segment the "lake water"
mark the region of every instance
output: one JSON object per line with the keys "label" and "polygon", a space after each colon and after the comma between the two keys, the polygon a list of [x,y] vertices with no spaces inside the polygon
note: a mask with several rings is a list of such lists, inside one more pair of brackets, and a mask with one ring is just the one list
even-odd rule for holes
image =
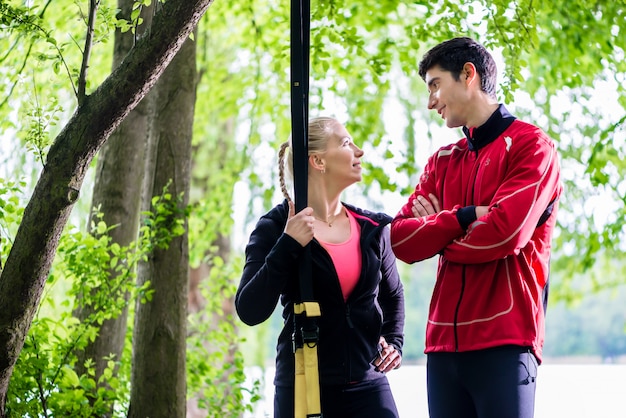
{"label": "lake water", "polygon": [[[543,364],[538,369],[535,418],[626,418],[626,364]],[[388,375],[401,418],[428,418],[426,391],[426,371],[423,365],[402,366]],[[265,400],[258,403],[255,413],[249,418],[273,418],[273,388],[272,381],[274,369],[267,369],[265,373]],[[260,377],[260,370],[251,371],[251,376]]]}

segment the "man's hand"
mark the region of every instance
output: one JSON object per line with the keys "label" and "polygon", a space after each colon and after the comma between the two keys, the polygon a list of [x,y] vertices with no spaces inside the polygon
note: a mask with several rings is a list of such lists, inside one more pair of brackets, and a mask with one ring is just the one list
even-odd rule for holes
{"label": "man's hand", "polygon": [[475,208],[476,218],[478,219],[485,215],[489,213],[490,209],[490,207],[488,206],[476,206]]}
{"label": "man's hand", "polygon": [[421,217],[433,214],[440,212],[439,202],[435,195],[431,193],[428,198],[423,197],[425,196],[418,195],[416,199],[413,200],[412,214],[416,217]]}

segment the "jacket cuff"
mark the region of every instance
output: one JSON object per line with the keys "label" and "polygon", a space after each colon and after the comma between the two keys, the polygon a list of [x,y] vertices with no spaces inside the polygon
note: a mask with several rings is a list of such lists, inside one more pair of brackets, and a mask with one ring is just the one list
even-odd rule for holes
{"label": "jacket cuff", "polygon": [[468,231],[467,230],[470,224],[477,220],[476,216],[475,205],[471,205],[458,209],[456,213],[457,220],[464,231]]}

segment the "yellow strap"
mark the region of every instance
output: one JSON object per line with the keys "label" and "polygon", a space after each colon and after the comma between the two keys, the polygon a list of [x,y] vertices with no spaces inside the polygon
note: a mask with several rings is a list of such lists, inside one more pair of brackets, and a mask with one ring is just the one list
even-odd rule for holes
{"label": "yellow strap", "polygon": [[317,317],[321,316],[321,310],[318,302],[303,302],[294,304],[294,314],[301,314],[305,312],[307,317]]}
{"label": "yellow strap", "polygon": [[295,354],[295,377],[294,400],[294,418],[306,418],[307,413],[306,390],[305,368],[304,361],[304,354],[302,348],[297,348]]}
{"label": "yellow strap", "polygon": [[303,348],[304,354],[305,375],[306,383],[306,391],[307,413],[317,415],[321,414],[319,377],[318,363],[317,346],[310,347],[305,344]]}
{"label": "yellow strap", "polygon": [[[297,348],[294,354],[295,358],[294,418],[305,418],[309,416],[321,416],[321,410],[317,345],[312,346],[305,345],[301,348]],[[321,316],[321,310],[318,302],[303,302],[294,304],[294,313],[299,314],[306,313],[306,317],[317,317]]]}
{"label": "yellow strap", "polygon": [[305,345],[304,348],[300,348],[296,349],[295,358],[295,377],[294,400],[294,418],[305,418],[311,415],[320,415],[321,411],[320,390],[319,383],[317,347],[309,347]]}

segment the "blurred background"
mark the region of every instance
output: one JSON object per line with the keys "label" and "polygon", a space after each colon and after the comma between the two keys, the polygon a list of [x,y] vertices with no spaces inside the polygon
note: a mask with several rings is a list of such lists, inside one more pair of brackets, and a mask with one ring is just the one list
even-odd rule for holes
{"label": "blurred background", "polygon": [[[186,417],[270,416],[275,338],[281,326],[280,309],[266,322],[253,328],[242,325],[234,315],[233,296],[242,270],[244,247],[258,217],[282,200],[278,185],[277,149],[290,134],[289,2],[273,0],[227,2],[216,0],[159,81],[96,153],[76,187],[81,191],[63,228],[41,299],[32,307],[34,317],[11,379],[7,404],[19,416],[72,416],[77,409],[88,416],[125,416],[131,402],[151,402],[138,388],[150,383],[140,368],[159,374],[158,396],[186,399]],[[626,385],[625,162],[626,78],[624,1],[412,1],[388,0],[365,4],[340,0],[319,0],[311,3],[311,39],[310,116],[337,116],[364,150],[363,181],[346,191],[344,201],[394,215],[413,189],[428,156],[440,146],[458,139],[463,133],[442,127],[440,118],[426,109],[427,89],[416,70],[422,53],[442,40],[461,35],[473,36],[495,54],[499,71],[498,97],[513,114],[544,129],[559,148],[565,189],[554,239],[544,362],[537,385],[537,417],[624,417]],[[27,240],[41,224],[21,222],[27,204],[44,209],[52,202],[38,200],[33,191],[42,176],[70,161],[82,144],[64,135],[74,113],[86,110],[78,105],[106,80],[146,32],[163,3],[131,0],[88,2],[57,0],[52,8],[44,1],[3,1],[0,5],[0,85],[0,280],[9,282],[18,250],[26,264],[37,245]],[[403,417],[426,417],[423,346],[426,315],[436,268],[435,259],[409,266],[399,262],[407,303],[404,366],[390,375]],[[108,123],[94,110],[91,123]],[[15,295],[0,295],[0,300],[10,301]],[[169,361],[148,357],[156,353]]]}

